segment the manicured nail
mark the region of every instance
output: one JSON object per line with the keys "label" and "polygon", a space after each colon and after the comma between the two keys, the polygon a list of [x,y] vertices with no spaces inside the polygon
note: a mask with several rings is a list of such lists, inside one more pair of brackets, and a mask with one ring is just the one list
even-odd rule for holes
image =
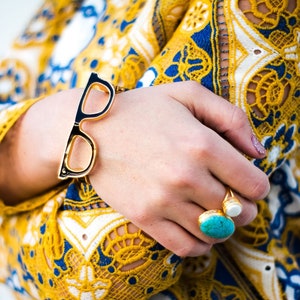
{"label": "manicured nail", "polygon": [[263,146],[259,141],[255,135],[253,134],[252,133],[251,140],[253,145],[257,152],[261,155],[265,156],[266,154],[266,150]]}

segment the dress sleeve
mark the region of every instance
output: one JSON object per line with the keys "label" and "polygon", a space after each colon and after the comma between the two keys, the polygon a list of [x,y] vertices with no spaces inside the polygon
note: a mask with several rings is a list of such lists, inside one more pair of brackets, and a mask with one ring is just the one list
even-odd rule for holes
{"label": "dress sleeve", "polygon": [[[38,89],[39,75],[44,69],[59,38],[65,26],[72,17],[78,8],[80,1],[59,0],[46,0],[35,13],[23,31],[17,36],[9,50],[0,60],[0,144],[7,133],[17,121],[31,106],[42,98],[45,94]],[[14,207],[6,207],[0,198],[0,208],[1,214],[10,214],[34,208],[44,203],[52,197],[51,192],[42,196],[23,203]]]}
{"label": "dress sleeve", "polygon": [[[0,111],[0,143],[4,138],[6,134],[19,118],[23,114],[35,103],[40,100],[37,97],[36,99],[32,99],[20,102],[14,105],[12,105],[7,108]],[[56,189],[43,195],[29,200],[31,201],[26,201],[15,206],[6,206],[0,198],[0,208],[1,214],[9,215],[11,214],[20,212],[32,209],[44,203],[51,198],[53,194],[57,193]]]}

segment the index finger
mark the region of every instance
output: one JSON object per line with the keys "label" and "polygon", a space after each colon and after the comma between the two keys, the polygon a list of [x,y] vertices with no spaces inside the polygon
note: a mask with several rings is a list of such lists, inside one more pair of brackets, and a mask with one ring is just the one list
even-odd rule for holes
{"label": "index finger", "polygon": [[225,137],[234,146],[248,156],[260,158],[265,156],[265,150],[254,135],[246,114],[239,108],[235,106],[223,98],[215,94],[197,82],[189,81],[172,84],[171,88],[166,86],[162,88],[167,88],[170,96],[181,103],[189,109],[197,119],[207,126]]}

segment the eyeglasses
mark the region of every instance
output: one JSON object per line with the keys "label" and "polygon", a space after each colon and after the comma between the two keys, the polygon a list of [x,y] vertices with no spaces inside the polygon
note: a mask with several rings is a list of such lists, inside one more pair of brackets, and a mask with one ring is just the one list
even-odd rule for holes
{"label": "eyeglasses", "polygon": [[[82,130],[81,125],[84,120],[98,120],[104,117],[109,111],[112,106],[115,97],[115,93],[118,92],[124,91],[124,89],[119,87],[115,87],[110,83],[98,77],[97,73],[91,73],[90,77],[82,95],[78,107],[74,123],[68,139],[67,145],[60,165],[58,177],[59,179],[76,178],[85,177],[90,172],[94,165],[96,156],[96,145],[92,138]],[[96,105],[94,104],[89,96],[92,89],[100,90],[105,93],[106,99],[105,97],[101,97]],[[89,153],[89,155],[83,157],[82,153]],[[78,151],[73,151],[74,147]],[[105,98],[105,100],[101,99]]]}

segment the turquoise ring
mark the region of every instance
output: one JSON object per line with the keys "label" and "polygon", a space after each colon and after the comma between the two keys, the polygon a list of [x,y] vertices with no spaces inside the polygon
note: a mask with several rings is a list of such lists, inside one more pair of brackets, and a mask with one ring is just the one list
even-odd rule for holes
{"label": "turquoise ring", "polygon": [[232,219],[221,210],[210,210],[203,213],[199,216],[198,222],[200,231],[207,236],[211,238],[218,239],[225,239],[229,237],[234,233],[235,229],[235,225]]}

